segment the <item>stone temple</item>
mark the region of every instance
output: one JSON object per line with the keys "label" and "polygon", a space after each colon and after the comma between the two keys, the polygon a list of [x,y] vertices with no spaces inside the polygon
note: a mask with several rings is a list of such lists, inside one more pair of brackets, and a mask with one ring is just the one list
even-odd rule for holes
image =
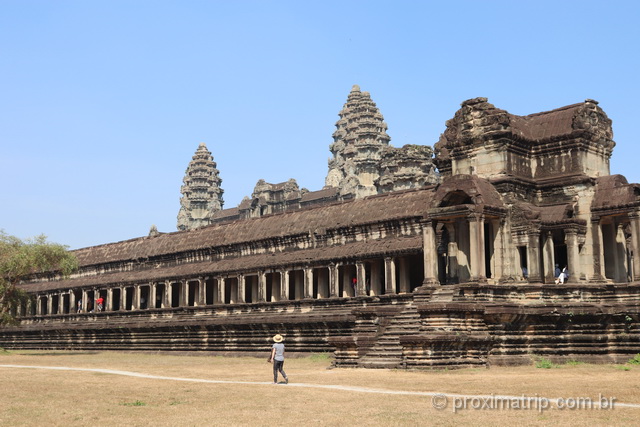
{"label": "stone temple", "polygon": [[[268,351],[271,335],[284,334],[289,352],[334,351],[336,366],[392,368],[446,368],[528,363],[535,354],[557,360],[621,362],[640,352],[640,184],[630,184],[622,175],[610,175],[609,162],[614,147],[612,122],[593,99],[528,116],[513,115],[481,98],[466,100],[449,121],[434,147],[410,145],[392,147],[383,116],[369,94],[354,85],[336,123],[325,187],[314,192],[299,187],[294,179],[281,183],[257,182],[252,194],[235,207],[223,209],[221,181],[216,163],[203,143],[186,170],[176,232],[160,233],[154,229],[148,236],[73,251],[81,264],[78,273],[63,279],[55,272],[37,275],[21,286],[34,298],[16,312],[20,324],[0,330],[1,348],[104,350],[108,349],[196,351],[249,354]],[[567,267],[569,274],[564,282],[557,282],[557,271]],[[99,297],[105,300],[104,312],[93,310]]]}

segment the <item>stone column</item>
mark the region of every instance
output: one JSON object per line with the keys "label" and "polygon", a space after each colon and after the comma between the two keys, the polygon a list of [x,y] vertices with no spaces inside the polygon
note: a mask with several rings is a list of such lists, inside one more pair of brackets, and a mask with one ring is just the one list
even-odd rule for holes
{"label": "stone column", "polygon": [[148,308],[151,309],[155,309],[156,307],[157,289],[156,285],[157,286],[155,282],[149,282],[149,295],[148,300],[149,300],[148,304]]}
{"label": "stone column", "polygon": [[135,284],[134,287],[134,294],[132,304],[132,309],[135,310],[140,310],[141,291],[141,287],[139,284]]}
{"label": "stone column", "polygon": [[565,281],[569,283],[577,283],[583,272],[580,264],[579,249],[577,230],[572,230],[570,229],[565,231],[565,240],[567,248],[567,256],[569,276]]}
{"label": "stone column", "polygon": [[616,283],[624,283],[628,281],[629,271],[630,268],[627,261],[627,244],[624,231],[625,223],[617,222],[614,229],[615,232],[614,247],[616,275]]}
{"label": "stone column", "polygon": [[73,289],[69,289],[69,313],[76,313],[77,311],[77,304],[75,296]]}
{"label": "stone column", "polygon": [[552,232],[548,231],[544,234],[543,257],[543,265],[544,283],[554,283],[555,279],[554,275],[555,269],[555,261],[553,239]]}
{"label": "stone column", "polygon": [[170,303],[172,302],[171,281],[169,280],[165,280],[164,285],[163,294],[161,297],[161,307],[164,308],[170,308],[172,304]]}
{"label": "stone column", "polygon": [[307,299],[309,298],[313,298],[312,294],[313,288],[313,269],[309,267],[305,267],[304,270],[304,277],[303,294],[303,298]]}
{"label": "stone column", "polygon": [[384,260],[385,269],[384,267],[385,283],[385,294],[396,294],[396,286],[395,263],[393,257],[385,257]]}
{"label": "stone column", "polygon": [[64,295],[61,291],[58,295],[58,314],[64,314]]}
{"label": "stone column", "polygon": [[47,294],[47,314],[50,315],[52,314],[53,303],[51,294]]}
{"label": "stone column", "polygon": [[244,274],[239,274],[237,279],[238,285],[237,294],[237,299],[238,303],[245,303],[246,287],[246,280]]}
{"label": "stone column", "polygon": [[640,212],[635,212],[630,219],[631,231],[632,235],[631,237],[632,271],[632,279],[635,281],[640,280]]}
{"label": "stone column", "polygon": [[206,278],[202,277],[201,277],[197,279],[198,283],[198,293],[195,305],[202,306],[206,305]]}
{"label": "stone column", "polygon": [[121,286],[120,289],[120,311],[123,311],[127,309],[126,306],[126,286]]}
{"label": "stone column", "polygon": [[189,287],[188,280],[183,279],[179,281],[181,287],[179,295],[179,307],[183,307],[188,306],[188,295],[189,295],[188,291]]}
{"label": "stone column", "polygon": [[366,270],[364,262],[360,261],[356,261],[356,267],[357,289],[357,296],[363,296],[367,295],[366,290]]}
{"label": "stone column", "polygon": [[447,282],[452,283],[459,278],[459,265],[458,260],[459,256],[459,252],[456,229],[457,227],[452,223],[445,224],[446,228],[449,235],[449,242],[447,246],[448,267],[447,270]]}
{"label": "stone column", "polygon": [[41,295],[37,295],[36,298],[36,315],[40,316],[41,314],[42,316],[42,297]]}
{"label": "stone column", "polygon": [[410,281],[410,277],[407,260],[405,257],[400,257],[399,260],[399,293],[409,293],[411,290]]}
{"label": "stone column", "polygon": [[88,298],[88,293],[86,289],[82,289],[82,294],[81,298],[82,304],[82,311],[84,312],[88,312],[87,308]]}
{"label": "stone column", "polygon": [[338,291],[339,273],[338,266],[334,263],[330,263],[328,269],[329,267],[329,287],[330,297],[338,297]]}
{"label": "stone column", "polygon": [[290,279],[288,270],[281,270],[280,273],[280,300],[285,300],[285,301],[289,299],[289,281]]}
{"label": "stone column", "polygon": [[470,259],[471,279],[473,281],[486,281],[485,249],[484,222],[484,215],[474,215],[469,218]]}
{"label": "stone column", "polygon": [[267,288],[266,279],[266,275],[264,271],[258,271],[258,302],[266,302]]}
{"label": "stone column", "polygon": [[111,287],[107,288],[107,292],[106,301],[104,307],[105,311],[113,311],[113,290]]}
{"label": "stone column", "polygon": [[424,273],[423,285],[439,285],[438,274],[438,265],[436,239],[434,227],[432,221],[426,221],[422,224],[423,236]]}
{"label": "stone column", "polygon": [[493,249],[492,278],[498,281],[507,274],[506,249],[505,251],[506,241],[504,234],[505,222],[502,220],[493,220],[491,226],[496,228],[494,245]]}
{"label": "stone column", "polygon": [[[217,299],[217,303],[221,304],[225,304],[225,298],[226,300],[225,291],[225,278],[219,276],[216,280]],[[216,303],[215,299],[213,303]]]}
{"label": "stone column", "polygon": [[597,281],[604,281],[605,277],[604,250],[603,252],[604,245],[602,231],[599,218],[593,218],[591,224],[592,229],[593,251],[593,267],[594,275],[593,279]]}
{"label": "stone column", "polygon": [[528,280],[533,283],[542,281],[540,269],[540,252],[539,247],[540,231],[532,231],[528,233],[527,253],[528,263]]}

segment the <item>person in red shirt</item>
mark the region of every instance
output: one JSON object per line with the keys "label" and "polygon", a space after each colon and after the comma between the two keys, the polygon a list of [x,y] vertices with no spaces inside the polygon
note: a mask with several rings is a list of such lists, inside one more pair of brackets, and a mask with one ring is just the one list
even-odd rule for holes
{"label": "person in red shirt", "polygon": [[96,300],[97,306],[97,311],[100,312],[103,310],[103,306],[104,300],[101,296]]}

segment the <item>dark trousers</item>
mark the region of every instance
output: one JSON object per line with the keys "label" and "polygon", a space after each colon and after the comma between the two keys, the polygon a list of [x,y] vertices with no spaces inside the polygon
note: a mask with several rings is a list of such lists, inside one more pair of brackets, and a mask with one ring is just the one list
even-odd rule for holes
{"label": "dark trousers", "polygon": [[274,383],[277,383],[278,373],[279,372],[285,379],[287,378],[286,374],[283,369],[283,367],[284,361],[282,361],[274,360],[273,365]]}

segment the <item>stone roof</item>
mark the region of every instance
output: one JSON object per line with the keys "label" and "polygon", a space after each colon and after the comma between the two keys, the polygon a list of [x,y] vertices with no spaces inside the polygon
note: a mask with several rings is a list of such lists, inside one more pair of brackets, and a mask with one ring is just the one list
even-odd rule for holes
{"label": "stone roof", "polygon": [[417,252],[422,248],[422,237],[418,235],[409,237],[398,237],[376,240],[374,244],[364,241],[336,246],[249,256],[236,257],[207,262],[190,263],[160,268],[150,268],[131,271],[102,274],[96,276],[82,277],[50,282],[40,282],[21,285],[22,289],[29,292],[38,292],[56,289],[65,289],[86,286],[101,286],[125,283],[143,283],[155,280],[186,278],[196,278],[213,274],[242,272],[267,268],[277,268],[297,266],[319,262],[325,262],[354,259],[362,255],[380,256],[391,253],[395,254]]}
{"label": "stone roof", "polygon": [[457,192],[461,192],[467,195],[475,205],[485,205],[502,208],[504,205],[500,195],[492,184],[486,179],[471,175],[459,174],[452,176],[446,177],[437,187],[432,201],[433,207],[438,207],[437,205],[446,200],[447,195]]}
{"label": "stone roof", "polygon": [[338,193],[338,189],[335,187],[329,187],[318,191],[314,191],[305,193],[302,197],[300,201],[302,203],[325,199],[331,199],[335,198]]}
{"label": "stone roof", "polygon": [[583,105],[583,103],[578,103],[549,111],[537,113],[525,116],[510,115],[512,132],[528,140],[537,141],[570,134],[574,131],[573,126],[574,119]]}
{"label": "stone roof", "polygon": [[597,178],[596,183],[596,190],[594,199],[592,203],[592,209],[604,209],[634,206],[640,205],[640,184],[629,184],[624,176],[616,174],[616,175],[605,176]]}
{"label": "stone roof", "polygon": [[412,217],[420,217],[425,213],[433,194],[432,188],[412,191],[400,192],[320,206],[313,208],[207,226],[198,229],[162,234],[156,237],[145,237],[81,249],[74,251],[79,261],[80,266],[84,266],[147,258],[190,251],[286,236],[305,234],[316,231]]}

